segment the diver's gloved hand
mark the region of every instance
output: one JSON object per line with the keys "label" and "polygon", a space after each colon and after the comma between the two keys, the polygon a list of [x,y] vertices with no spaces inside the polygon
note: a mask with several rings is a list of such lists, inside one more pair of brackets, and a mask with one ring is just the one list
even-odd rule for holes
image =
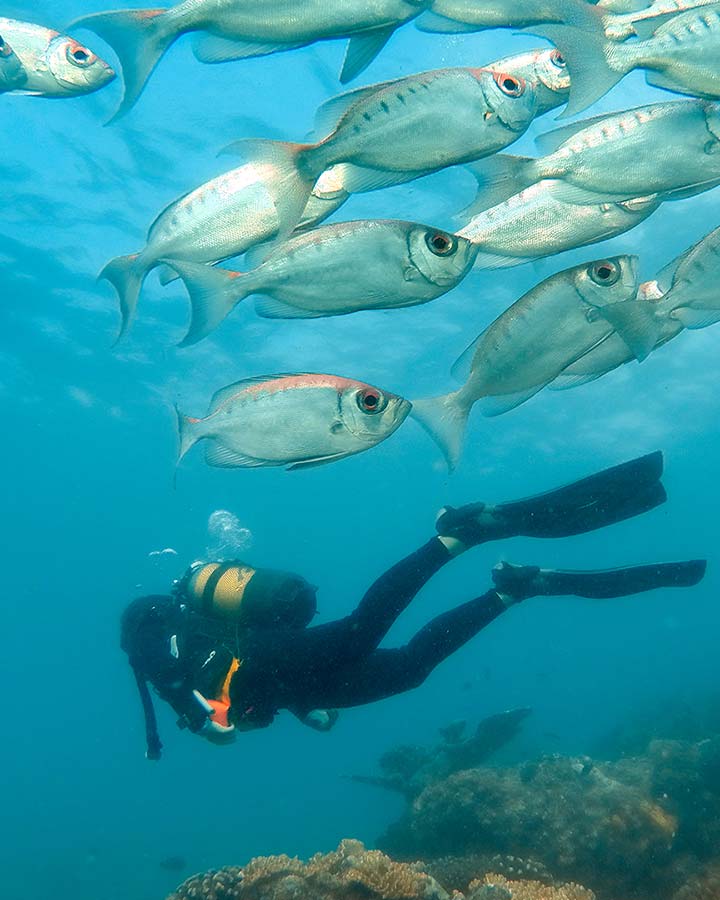
{"label": "diver's gloved hand", "polygon": [[218,745],[226,745],[234,742],[236,738],[235,729],[228,721],[229,704],[215,700],[209,700],[196,690],[192,694],[206,713],[207,717],[196,733],[212,743]]}
{"label": "diver's gloved hand", "polygon": [[339,711],[336,709],[315,709],[306,714],[301,720],[304,724],[318,731],[325,732],[329,731],[336,723],[339,717]]}
{"label": "diver's gloved hand", "polygon": [[230,744],[234,742],[236,738],[235,729],[233,725],[227,726],[222,725],[209,718],[201,728],[198,734],[213,744],[222,746]]}

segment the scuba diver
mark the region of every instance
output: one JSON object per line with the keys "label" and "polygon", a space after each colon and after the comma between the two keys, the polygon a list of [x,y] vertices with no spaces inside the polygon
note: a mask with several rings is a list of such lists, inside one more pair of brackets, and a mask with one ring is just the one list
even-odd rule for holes
{"label": "scuba diver", "polygon": [[316,612],[316,588],[299,576],[267,569],[254,569],[239,560],[193,564],[171,594],[142,597],[132,602],[121,617],[121,644],[133,668],[145,712],[148,759],[160,759],[161,744],[148,685],[179,714],[178,725],[217,744],[231,743],[240,731],[269,726],[280,710],[289,710],[308,726],[325,731],[336,722],[338,709],[371,703],[419,687],[434,669],[511,606],[536,596],[573,596],[603,599],[630,595],[662,587],[691,587],[703,578],[707,562],[698,560],[583,572],[553,570],[500,562],[492,571],[493,587],[482,595],[444,613],[427,624],[403,648],[387,649],[379,647],[392,625],[430,578],[452,559],[479,544],[513,537],[558,538],[589,532],[649,511],[665,501],[662,452],[656,452],[537,496],[493,506],[481,503],[441,510],[436,521],[436,537],[389,570],[371,586],[354,611],[342,619],[308,627]]}

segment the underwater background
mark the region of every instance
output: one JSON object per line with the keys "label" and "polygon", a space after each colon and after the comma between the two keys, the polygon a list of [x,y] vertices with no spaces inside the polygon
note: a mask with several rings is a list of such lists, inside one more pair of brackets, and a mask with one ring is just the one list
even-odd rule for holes
{"label": "underwater background", "polygon": [[[618,727],[646,720],[650,710],[710,708],[717,692],[719,453],[718,330],[687,332],[648,358],[569,393],[544,393],[499,419],[472,418],[462,464],[451,478],[431,439],[412,421],[371,453],[309,471],[209,469],[196,451],[183,460],[173,484],[176,441],[174,405],[200,416],[212,391],[239,378],[262,373],[316,371],[353,376],[412,398],[451,390],[450,365],[467,344],[509,304],[551,272],[613,253],[638,253],[644,280],[718,224],[718,191],[661,207],[647,222],[613,241],[513,269],[474,272],[450,295],[426,306],[311,321],[265,321],[243,306],[201,346],[177,350],[188,310],[182,288],[149,280],[132,334],[113,349],[119,318],[112,288],[95,277],[108,258],[141,247],[149,221],[175,197],[234,164],[216,157],[218,149],[243,136],[303,139],[321,102],[337,93],[343,41],[223,66],[201,66],[182,40],[157,70],[141,101],[124,120],[104,129],[121,86],[66,103],[2,96],[0,251],[0,392],[3,414],[3,687],[1,791],[3,812],[2,895],[25,900],[152,900],[163,897],[190,873],[271,853],[309,855],[355,836],[370,845],[402,811],[403,800],[342,778],[372,769],[379,754],[397,743],[433,743],[438,728],[458,718],[473,721],[513,706],[531,706],[534,712],[502,759],[512,761],[549,753],[588,753]],[[553,542],[518,539],[470,552],[435,578],[392,631],[399,644],[434,614],[486,590],[491,566],[500,559],[565,568],[592,568],[707,556],[709,573],[700,587],[605,602],[542,597],[512,610],[437,670],[419,690],[372,706],[344,711],[332,734],[316,734],[285,714],[271,729],[243,735],[234,747],[219,750],[176,730],[172,712],[158,709],[166,756],[155,766],[144,760],[144,726],[130,669],[118,646],[118,615],[133,596],[166,588],[208,545],[208,518],[216,509],[229,510],[252,535],[249,562],[297,571],[319,586],[320,615],[326,620],[347,613],[376,575],[431,536],[435,512],[442,504],[523,497],[657,448],[666,450],[667,505],[602,532]],[[479,65],[544,42],[499,31],[458,37],[425,35],[407,26],[352,87],[440,66]],[[453,168],[409,185],[353,197],[338,218],[397,217],[452,229],[475,191],[471,175]],[[33,4],[5,2],[1,12],[60,28],[79,15],[105,9],[102,0],[34,0]],[[593,108],[593,114],[664,99],[635,73]],[[533,136],[552,127],[553,113],[537,122],[511,152],[533,154]],[[179,556],[149,557],[167,546]],[[177,872],[162,863],[181,856]]]}

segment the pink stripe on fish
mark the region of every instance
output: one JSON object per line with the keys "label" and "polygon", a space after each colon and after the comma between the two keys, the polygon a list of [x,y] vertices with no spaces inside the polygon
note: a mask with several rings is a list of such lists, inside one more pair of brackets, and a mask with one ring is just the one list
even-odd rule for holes
{"label": "pink stripe on fish", "polygon": [[283,391],[310,387],[319,388],[333,388],[339,393],[348,389],[361,389],[371,387],[361,382],[339,376],[318,374],[299,374],[278,377],[267,381],[249,385],[237,391],[237,393],[226,399],[220,406],[206,417],[206,421],[214,417],[231,402],[244,395],[267,394],[274,394]]}

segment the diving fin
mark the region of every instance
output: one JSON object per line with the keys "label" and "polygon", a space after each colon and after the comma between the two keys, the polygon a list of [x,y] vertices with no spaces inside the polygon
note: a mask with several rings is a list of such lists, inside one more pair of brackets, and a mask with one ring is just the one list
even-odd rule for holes
{"label": "diving fin", "polygon": [[516,566],[503,561],[493,569],[492,578],[498,592],[516,600],[537,596],[575,596],[596,599],[605,599],[632,595],[663,587],[691,587],[701,582],[706,570],[706,560],[692,560],[673,563],[666,563],[593,571],[576,571],[541,569],[534,566]]}
{"label": "diving fin", "polygon": [[557,489],[525,499],[492,506],[477,502],[457,509],[448,506],[437,519],[436,528],[440,535],[453,537],[470,546],[488,541],[518,536],[545,538],[559,538],[592,531],[649,511],[667,500],[660,480],[663,469],[662,451],[653,453],[605,470]]}

